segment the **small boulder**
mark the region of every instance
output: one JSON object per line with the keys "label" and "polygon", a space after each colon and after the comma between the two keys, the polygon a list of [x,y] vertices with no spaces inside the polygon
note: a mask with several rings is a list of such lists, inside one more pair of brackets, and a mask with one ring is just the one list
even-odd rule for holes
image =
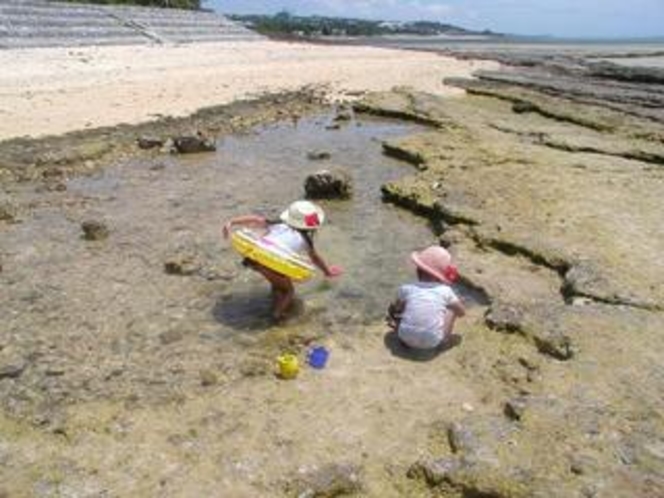
{"label": "small boulder", "polygon": [[493,330],[501,331],[509,333],[518,332],[524,329],[525,313],[518,305],[512,305],[508,303],[496,302],[488,311],[485,317],[486,324]]}
{"label": "small boulder", "polygon": [[201,370],[199,373],[201,384],[202,386],[207,387],[213,386],[218,384],[219,380],[217,374],[210,370]]}
{"label": "small boulder", "polygon": [[0,359],[0,380],[5,379],[16,379],[22,375],[26,367],[26,363],[23,359],[17,358],[11,358],[7,359]]}
{"label": "small boulder", "polygon": [[289,483],[287,491],[294,491],[296,496],[303,498],[330,498],[349,495],[359,492],[362,488],[361,473],[361,469],[353,464],[329,464],[317,469],[304,473],[296,478],[294,483]]}
{"label": "small boulder", "polygon": [[200,264],[198,263],[193,255],[185,254],[175,254],[175,255],[166,260],[164,264],[164,269],[166,273],[170,275],[189,276],[197,273],[200,269]]}
{"label": "small boulder", "polygon": [[516,101],[512,106],[512,111],[518,114],[532,112],[536,112],[538,109],[533,103],[525,101]]}
{"label": "small boulder", "polygon": [[4,221],[8,223],[16,223],[18,216],[18,207],[11,203],[0,203],[0,221]]}
{"label": "small boulder", "polygon": [[172,329],[167,331],[163,332],[159,335],[159,339],[162,345],[169,345],[180,341],[184,338],[184,334],[179,330],[175,329]]}
{"label": "small boulder", "polygon": [[407,476],[412,479],[423,480],[430,488],[435,488],[444,483],[460,491],[459,495],[466,497],[519,498],[523,498],[535,496],[532,490],[517,471],[493,467],[485,464],[472,462],[462,458],[442,458],[438,459],[423,459],[413,464],[408,471]]}
{"label": "small boulder", "polygon": [[140,149],[148,149],[159,148],[163,146],[165,142],[164,140],[158,137],[148,136],[142,136],[137,139],[137,144]]}
{"label": "small boulder", "polygon": [[322,150],[314,150],[307,153],[307,158],[310,160],[326,160],[331,158],[331,156],[330,152]]}
{"label": "small boulder", "polygon": [[351,197],[352,193],[352,181],[350,175],[344,170],[322,170],[306,177],[304,186],[306,199],[346,199]]}
{"label": "small boulder", "polygon": [[462,465],[462,461],[455,458],[441,458],[439,459],[421,459],[414,463],[409,469],[407,473],[407,478],[424,480],[430,487],[436,487],[446,480],[451,473],[458,471]]}
{"label": "small boulder", "polygon": [[505,416],[512,420],[519,421],[524,417],[528,403],[526,398],[522,397],[517,397],[509,400],[505,402],[504,408],[504,412]]}
{"label": "small boulder", "polygon": [[349,121],[352,119],[353,115],[352,110],[351,108],[344,107],[338,109],[335,118],[334,116],[334,121],[337,122]]}
{"label": "small boulder", "polygon": [[206,152],[211,152],[216,150],[216,145],[213,140],[207,138],[200,132],[195,135],[186,135],[173,138],[173,149],[175,153],[184,154]]}
{"label": "small boulder", "polygon": [[94,241],[104,240],[108,238],[109,234],[109,230],[106,224],[100,221],[96,220],[85,220],[81,225],[83,232],[83,236],[85,240]]}

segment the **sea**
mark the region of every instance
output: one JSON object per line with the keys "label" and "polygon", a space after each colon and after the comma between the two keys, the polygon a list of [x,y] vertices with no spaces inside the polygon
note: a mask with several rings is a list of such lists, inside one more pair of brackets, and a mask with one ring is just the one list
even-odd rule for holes
{"label": "sea", "polygon": [[388,37],[356,40],[364,44],[426,50],[463,52],[469,55],[496,52],[517,55],[540,55],[551,54],[577,56],[608,61],[622,65],[642,67],[664,68],[664,38],[614,39],[568,39],[544,37],[484,37],[480,36],[458,37],[445,36],[425,37],[394,36]]}

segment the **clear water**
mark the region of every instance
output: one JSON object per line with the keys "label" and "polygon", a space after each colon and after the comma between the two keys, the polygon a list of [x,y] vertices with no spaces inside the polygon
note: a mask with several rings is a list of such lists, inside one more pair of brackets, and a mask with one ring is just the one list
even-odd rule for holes
{"label": "clear water", "polygon": [[[414,279],[414,269],[408,258],[411,251],[437,242],[427,221],[381,200],[381,185],[415,172],[411,166],[383,155],[381,141],[418,132],[421,127],[390,120],[354,120],[335,130],[327,128],[334,116],[323,116],[259,127],[246,134],[219,138],[217,153],[180,156],[161,154],[120,163],[95,174],[69,180],[66,192],[25,191],[20,197],[35,208],[29,222],[11,226],[0,241],[0,252],[8,256],[1,277],[12,289],[7,305],[14,312],[10,330],[49,330],[49,340],[65,345],[85,332],[98,347],[102,343],[127,356],[122,361],[144,363],[141,351],[161,348],[162,334],[172,332],[178,337],[199,338],[191,347],[232,338],[255,338],[274,329],[271,319],[269,286],[261,276],[241,265],[241,258],[219,234],[223,221],[235,216],[256,212],[274,219],[291,202],[302,197],[305,176],[323,168],[343,167],[353,178],[355,190],[351,200],[321,202],[328,220],[315,239],[317,249],[329,263],[342,265],[346,273],[331,281],[320,276],[296,287],[304,310],[280,328],[290,331],[305,328],[318,331],[361,332],[363,325],[381,320],[399,285]],[[110,238],[100,243],[81,241],[81,221],[88,219],[103,220],[110,228]],[[164,272],[164,264],[180,253],[190,254],[200,268],[189,276],[173,276]],[[58,289],[42,293],[45,312],[26,312],[24,298],[34,295],[34,289]],[[332,154],[328,161],[311,161],[306,155],[316,149]]]}
{"label": "clear water", "polygon": [[[228,178],[225,188],[229,215],[256,213],[275,218],[288,203],[302,196],[304,179],[309,174],[324,168],[343,168],[352,175],[355,193],[350,201],[320,201],[327,215],[327,222],[315,239],[317,249],[329,263],[339,264],[346,270],[342,277],[332,280],[319,279],[297,286],[308,313],[318,314],[326,324],[367,323],[381,318],[398,285],[413,278],[413,269],[407,258],[411,251],[436,241],[426,222],[401,209],[382,203],[380,189],[382,184],[412,173],[412,167],[383,155],[381,140],[415,132],[419,128],[392,121],[373,121],[353,122],[337,130],[325,129],[330,117],[321,118],[263,128],[253,135],[226,138],[221,145],[219,167],[237,172]],[[259,315],[266,315],[268,306],[265,296],[267,285],[249,276],[246,282],[239,282],[232,296],[217,308],[217,317],[233,327],[262,326],[254,320],[256,307],[260,310]],[[331,153],[331,159],[323,161],[310,161],[306,154],[313,150],[323,150]]]}

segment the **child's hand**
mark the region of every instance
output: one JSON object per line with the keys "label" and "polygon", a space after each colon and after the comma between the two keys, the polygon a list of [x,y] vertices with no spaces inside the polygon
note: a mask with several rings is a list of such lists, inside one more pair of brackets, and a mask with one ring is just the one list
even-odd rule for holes
{"label": "child's hand", "polygon": [[228,222],[223,225],[223,229],[222,230],[224,238],[228,238],[230,234],[232,226],[232,222]]}
{"label": "child's hand", "polygon": [[328,272],[326,274],[327,277],[333,277],[331,278],[337,277],[343,274],[343,270],[340,266],[336,265],[333,265],[328,268]]}

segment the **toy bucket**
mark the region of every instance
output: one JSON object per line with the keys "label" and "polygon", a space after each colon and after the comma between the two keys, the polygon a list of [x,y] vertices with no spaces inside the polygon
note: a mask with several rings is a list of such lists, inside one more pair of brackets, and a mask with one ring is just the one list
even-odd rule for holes
{"label": "toy bucket", "polygon": [[278,374],[280,378],[287,379],[293,379],[298,376],[299,370],[299,364],[298,360],[296,356],[291,354],[282,354],[277,359]]}
{"label": "toy bucket", "polygon": [[329,352],[326,348],[321,346],[311,349],[308,356],[308,362],[311,367],[317,369],[321,369],[325,368],[327,362],[329,357]]}

